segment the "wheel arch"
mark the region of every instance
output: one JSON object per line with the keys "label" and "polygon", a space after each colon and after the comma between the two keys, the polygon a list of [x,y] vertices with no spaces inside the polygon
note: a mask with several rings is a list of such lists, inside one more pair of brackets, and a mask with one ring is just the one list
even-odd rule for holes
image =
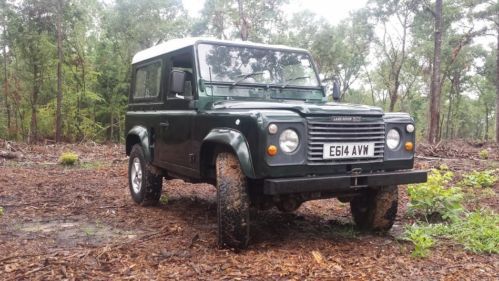
{"label": "wheel arch", "polygon": [[235,154],[239,161],[242,170],[246,177],[251,178],[255,178],[255,174],[250,151],[247,141],[243,134],[237,130],[224,128],[218,128],[210,131],[203,140],[200,151],[200,169],[202,177],[210,177],[210,171],[214,166],[217,154],[223,151],[229,151]]}
{"label": "wheel arch", "polygon": [[152,161],[152,157],[151,153],[149,135],[148,131],[145,127],[139,126],[135,126],[127,133],[126,142],[126,155],[130,155],[132,148],[135,144],[139,144],[143,148],[144,156],[147,161]]}

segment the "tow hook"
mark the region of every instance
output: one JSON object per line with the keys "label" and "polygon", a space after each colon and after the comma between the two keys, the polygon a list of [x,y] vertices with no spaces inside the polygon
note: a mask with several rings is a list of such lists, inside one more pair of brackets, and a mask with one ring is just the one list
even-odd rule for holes
{"label": "tow hook", "polygon": [[354,176],[354,186],[357,186],[358,184],[358,177],[355,177],[361,174],[362,173],[362,169],[360,168],[354,168],[350,171],[352,172],[352,176]]}

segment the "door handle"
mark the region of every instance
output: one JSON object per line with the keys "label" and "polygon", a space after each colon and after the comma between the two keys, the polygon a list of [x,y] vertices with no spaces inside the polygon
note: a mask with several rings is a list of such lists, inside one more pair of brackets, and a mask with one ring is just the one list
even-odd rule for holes
{"label": "door handle", "polygon": [[164,122],[160,122],[160,126],[163,127],[168,128],[170,124],[169,123],[168,121]]}

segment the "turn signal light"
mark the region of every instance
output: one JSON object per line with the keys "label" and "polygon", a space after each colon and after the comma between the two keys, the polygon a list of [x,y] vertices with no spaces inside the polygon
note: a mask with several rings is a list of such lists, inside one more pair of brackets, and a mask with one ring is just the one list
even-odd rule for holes
{"label": "turn signal light", "polygon": [[405,149],[408,151],[413,151],[414,147],[414,144],[411,142],[406,142],[405,145]]}
{"label": "turn signal light", "polygon": [[278,151],[276,146],[275,145],[272,145],[268,146],[267,150],[267,154],[270,156],[274,156],[276,155]]}

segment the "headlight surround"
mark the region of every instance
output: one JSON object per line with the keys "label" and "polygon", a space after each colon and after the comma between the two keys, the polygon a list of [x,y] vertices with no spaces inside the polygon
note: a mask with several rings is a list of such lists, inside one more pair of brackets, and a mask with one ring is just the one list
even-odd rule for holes
{"label": "headlight surround", "polygon": [[394,150],[398,147],[399,147],[401,138],[399,131],[396,129],[390,129],[387,134],[386,139],[386,144],[389,149]]}
{"label": "headlight surround", "polygon": [[289,154],[289,153],[293,153],[298,147],[300,142],[298,133],[295,130],[291,129],[285,129],[281,134],[279,138],[279,145],[282,151]]}

